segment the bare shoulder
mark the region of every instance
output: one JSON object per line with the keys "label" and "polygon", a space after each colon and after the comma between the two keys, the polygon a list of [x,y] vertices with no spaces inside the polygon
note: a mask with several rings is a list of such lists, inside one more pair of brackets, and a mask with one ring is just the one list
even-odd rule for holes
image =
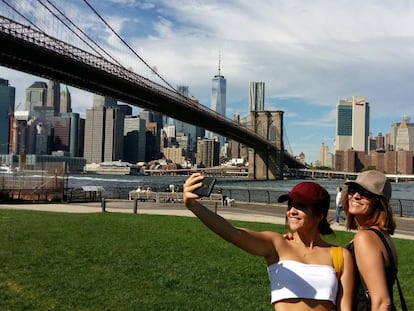
{"label": "bare shoulder", "polygon": [[283,237],[285,236],[277,232],[271,231],[262,231],[261,233],[264,238],[272,243],[277,250],[279,251],[287,246],[288,243],[292,241]]}
{"label": "bare shoulder", "polygon": [[274,241],[281,239],[282,239],[282,235],[279,233],[272,231],[257,231],[251,230],[247,228],[239,228],[239,229],[244,231],[251,235],[266,241],[272,241],[274,244]]}
{"label": "bare shoulder", "polygon": [[369,253],[373,254],[377,252],[379,252],[382,247],[382,243],[378,236],[377,236],[375,232],[368,230],[359,230],[356,234],[354,238],[354,241],[355,251],[359,253],[364,253],[368,254]]}
{"label": "bare shoulder", "polygon": [[344,259],[347,260],[353,260],[351,252],[347,249],[343,247],[342,246],[342,251]]}
{"label": "bare shoulder", "polygon": [[360,230],[355,234],[354,239],[354,243],[359,244],[366,244],[366,243],[370,244],[374,242],[376,242],[377,235],[372,231],[370,230]]}
{"label": "bare shoulder", "polygon": [[274,240],[278,240],[283,238],[283,237],[280,233],[272,231],[262,231],[261,234],[269,239]]}

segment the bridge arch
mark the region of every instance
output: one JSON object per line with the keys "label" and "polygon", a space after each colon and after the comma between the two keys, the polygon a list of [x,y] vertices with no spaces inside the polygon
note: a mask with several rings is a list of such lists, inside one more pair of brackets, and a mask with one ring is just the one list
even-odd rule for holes
{"label": "bridge arch", "polygon": [[254,132],[272,143],[277,148],[273,149],[267,148],[255,149],[249,148],[249,177],[252,179],[262,180],[277,179],[282,179],[283,177],[284,158],[283,131],[283,111],[276,110],[278,111],[250,111],[250,121],[251,127]]}

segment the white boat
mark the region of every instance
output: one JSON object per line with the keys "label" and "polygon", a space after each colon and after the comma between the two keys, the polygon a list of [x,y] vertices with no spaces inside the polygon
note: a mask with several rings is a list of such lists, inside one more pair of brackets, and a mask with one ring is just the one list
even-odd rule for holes
{"label": "white boat", "polygon": [[110,161],[106,162],[87,164],[84,168],[84,173],[91,174],[96,174],[117,175],[144,175],[143,171],[139,166],[131,164],[132,163],[121,161]]}
{"label": "white boat", "polygon": [[0,168],[0,174],[13,174],[16,170],[12,167],[4,165],[1,165]]}

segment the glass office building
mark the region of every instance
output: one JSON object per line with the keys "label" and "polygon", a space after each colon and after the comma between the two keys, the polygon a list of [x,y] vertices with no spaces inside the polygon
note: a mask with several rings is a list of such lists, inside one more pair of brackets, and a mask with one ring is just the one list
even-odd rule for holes
{"label": "glass office building", "polygon": [[369,142],[368,144],[370,123],[369,124],[370,114],[370,107],[364,96],[354,96],[353,98],[338,101],[337,106],[336,134],[335,141],[335,151],[340,150],[347,150],[352,149],[356,151],[361,151],[368,153]]}

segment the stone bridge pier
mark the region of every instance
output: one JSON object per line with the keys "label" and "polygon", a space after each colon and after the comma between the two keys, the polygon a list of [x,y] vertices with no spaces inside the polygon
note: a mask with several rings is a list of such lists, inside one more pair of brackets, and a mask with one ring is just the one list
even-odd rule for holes
{"label": "stone bridge pier", "polygon": [[278,151],[270,150],[266,148],[258,150],[249,149],[249,179],[262,180],[266,180],[283,179],[283,171],[284,161],[283,156],[284,152],[283,135],[283,111],[252,111],[250,114],[250,125],[252,130],[264,138],[274,143]]}

